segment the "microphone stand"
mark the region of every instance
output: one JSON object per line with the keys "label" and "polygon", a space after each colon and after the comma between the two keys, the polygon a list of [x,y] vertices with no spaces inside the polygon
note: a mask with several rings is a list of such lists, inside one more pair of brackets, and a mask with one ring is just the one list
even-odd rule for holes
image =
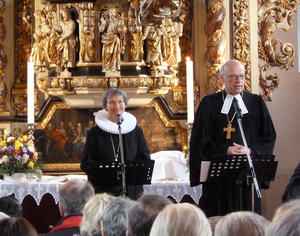
{"label": "microphone stand", "polygon": [[116,121],[117,121],[118,128],[119,134],[120,153],[121,155],[121,169],[122,179],[122,183],[123,197],[127,196],[126,195],[126,186],[125,169],[124,152],[123,145],[121,129],[121,124],[123,120],[117,117]]}
{"label": "microphone stand", "polygon": [[[245,135],[242,124],[242,113],[240,108],[238,104],[238,101],[234,96],[233,103],[237,115],[237,119],[243,142],[243,144],[246,149],[246,154],[252,179],[253,183],[252,183],[252,192],[253,192],[253,185],[254,183],[255,191],[256,189],[257,198],[261,200],[262,196],[257,180],[254,168],[251,157],[250,156],[249,150],[245,136]],[[252,210],[254,213],[254,193],[253,193],[252,194]]]}

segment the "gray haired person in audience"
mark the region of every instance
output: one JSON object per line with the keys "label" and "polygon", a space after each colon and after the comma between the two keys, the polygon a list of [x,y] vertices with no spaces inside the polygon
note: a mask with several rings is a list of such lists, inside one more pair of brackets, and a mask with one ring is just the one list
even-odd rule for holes
{"label": "gray haired person in audience", "polygon": [[173,203],[167,198],[159,195],[151,194],[145,194],[140,197],[137,201],[129,210],[128,225],[127,236],[149,236],[152,225],[158,213],[162,210],[168,205]]}
{"label": "gray haired person in audience", "polygon": [[212,234],[210,226],[208,220],[201,209],[191,204],[187,203],[180,203],[178,204],[172,204],[165,207],[157,216],[153,224],[151,229],[150,236],[200,236],[198,235],[205,236],[211,236]]}
{"label": "gray haired person in audience", "polygon": [[54,227],[47,235],[55,236],[62,235],[71,235],[80,233],[80,225],[82,218],[82,211],[85,205],[92,196],[94,196],[94,190],[92,186],[88,181],[78,179],[76,180],[72,180],[67,182],[60,188],[59,193],[60,194],[59,201],[59,209],[62,217],[59,221]]}
{"label": "gray haired person in audience", "polygon": [[296,236],[300,235],[300,199],[296,199],[298,200],[291,200],[288,202],[280,206],[276,211],[271,223],[268,227],[266,231],[266,236],[281,236],[285,235],[292,236]]}
{"label": "gray haired person in audience", "polygon": [[22,211],[22,206],[14,196],[5,196],[0,198],[0,212],[2,212],[6,214],[11,217],[20,217],[23,215]]}
{"label": "gray haired person in audience", "polygon": [[105,193],[100,193],[102,194],[97,194],[88,201],[85,206],[83,210],[83,217],[80,226],[80,235],[83,236],[100,236],[101,234],[102,227],[101,223],[102,215],[104,210],[110,203],[115,197],[109,194]]}
{"label": "gray haired person in audience", "polygon": [[240,212],[235,212],[225,215],[217,224],[215,230],[215,236],[263,236],[265,235],[265,231],[269,223],[269,221],[267,220],[262,216],[256,213],[248,211],[238,211]]}
{"label": "gray haired person in audience", "polygon": [[134,201],[133,201],[128,198],[118,197],[114,199],[110,202],[110,203],[104,210],[103,214],[102,215],[102,235],[105,236],[124,236],[126,235],[128,216],[129,208],[133,205]]}

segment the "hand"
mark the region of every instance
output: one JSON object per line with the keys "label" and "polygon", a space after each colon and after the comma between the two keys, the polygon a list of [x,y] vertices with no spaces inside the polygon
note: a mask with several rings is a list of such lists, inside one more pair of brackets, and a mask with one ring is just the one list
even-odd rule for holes
{"label": "hand", "polygon": [[[242,145],[235,143],[233,143],[233,146],[229,146],[227,150],[227,154],[229,155],[240,154],[246,154],[246,148]],[[251,151],[248,147],[249,153],[250,155]]]}

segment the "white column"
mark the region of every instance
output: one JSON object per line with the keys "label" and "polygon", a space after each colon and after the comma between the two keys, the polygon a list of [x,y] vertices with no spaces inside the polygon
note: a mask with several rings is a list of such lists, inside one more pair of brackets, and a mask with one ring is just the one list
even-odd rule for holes
{"label": "white column", "polygon": [[27,123],[30,124],[34,124],[35,120],[33,119],[35,118],[34,115],[34,66],[33,62],[29,61],[27,64]]}
{"label": "white column", "polygon": [[194,120],[194,88],[193,69],[193,60],[192,62],[188,56],[186,59],[186,79],[187,97],[187,122],[188,124],[192,124]]}

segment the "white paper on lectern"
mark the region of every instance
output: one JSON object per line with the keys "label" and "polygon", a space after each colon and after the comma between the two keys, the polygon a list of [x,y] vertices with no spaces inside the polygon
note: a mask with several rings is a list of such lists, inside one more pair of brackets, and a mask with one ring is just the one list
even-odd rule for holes
{"label": "white paper on lectern", "polygon": [[208,175],[208,173],[210,165],[210,161],[202,161],[201,163],[200,178],[200,183],[205,182],[206,182]]}

